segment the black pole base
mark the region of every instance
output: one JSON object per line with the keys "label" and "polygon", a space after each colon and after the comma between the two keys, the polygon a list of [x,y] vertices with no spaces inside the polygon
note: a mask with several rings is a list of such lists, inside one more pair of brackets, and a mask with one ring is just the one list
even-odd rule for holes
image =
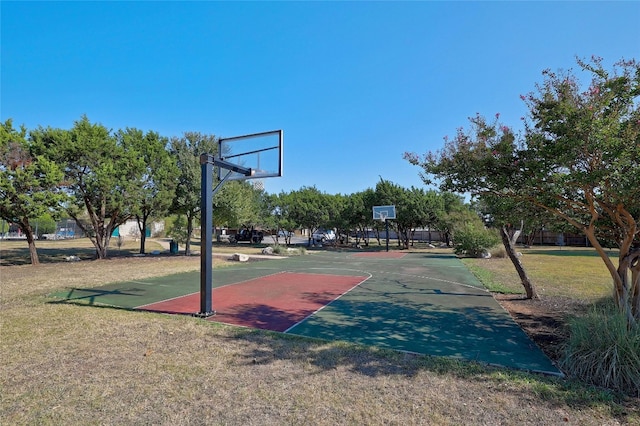
{"label": "black pole base", "polygon": [[206,318],[217,315],[215,309],[214,311],[206,312],[202,312],[194,313],[193,316],[195,317],[202,318]]}

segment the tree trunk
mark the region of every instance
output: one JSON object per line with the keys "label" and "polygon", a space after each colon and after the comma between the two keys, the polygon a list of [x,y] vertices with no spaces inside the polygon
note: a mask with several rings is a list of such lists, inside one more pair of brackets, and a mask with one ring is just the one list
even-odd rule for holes
{"label": "tree trunk", "polygon": [[108,256],[108,248],[109,238],[105,235],[103,230],[103,235],[101,235],[99,239],[97,238],[96,237],[97,245],[97,249],[98,259],[106,259]]}
{"label": "tree trunk", "polygon": [[144,212],[142,217],[138,216],[136,216],[136,218],[138,229],[140,233],[141,240],[139,253],[141,254],[145,254],[146,234],[147,223],[148,217]]}
{"label": "tree trunk", "polygon": [[[195,215],[187,214],[187,233],[185,245],[185,256],[189,256],[191,253],[191,248],[190,250],[191,243],[191,239],[193,231],[193,224],[195,217]],[[204,244],[203,240],[200,244]]]}
{"label": "tree trunk", "polygon": [[632,312],[637,323],[640,323],[640,248],[636,248],[633,259],[630,261],[631,277],[631,283],[632,289],[631,300]]}
{"label": "tree trunk", "polygon": [[621,282],[621,286],[614,286],[614,294],[617,306],[627,319],[628,325],[640,323],[640,250],[631,250],[627,253],[620,252],[619,265],[617,269],[617,274]]}
{"label": "tree trunk", "polygon": [[22,219],[22,224],[21,228],[25,235],[28,243],[29,250],[31,262],[32,265],[39,265],[39,258],[36,247],[35,242],[34,234],[30,224],[27,218]]}
{"label": "tree trunk", "polygon": [[539,297],[535,287],[529,278],[521,262],[514,249],[511,238],[509,236],[507,229],[503,226],[500,233],[503,243],[508,255],[516,270],[521,280],[521,282],[525,290],[527,299],[538,299]]}
{"label": "tree trunk", "polygon": [[607,267],[613,279],[613,291],[614,300],[619,311],[625,315],[629,327],[640,322],[640,249],[632,247],[633,236],[635,233],[635,229],[628,233],[620,248],[618,268],[616,268],[595,235],[595,227],[592,225],[583,230],[589,241],[596,250]]}

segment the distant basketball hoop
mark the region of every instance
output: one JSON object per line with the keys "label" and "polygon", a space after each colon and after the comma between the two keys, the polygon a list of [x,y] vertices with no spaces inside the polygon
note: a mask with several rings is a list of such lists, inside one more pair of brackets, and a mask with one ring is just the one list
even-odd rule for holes
{"label": "distant basketball hoop", "polygon": [[384,221],[388,219],[392,220],[396,219],[396,212],[395,205],[388,205],[384,206],[373,206],[373,220],[380,220]]}
{"label": "distant basketball hoop", "polygon": [[389,229],[388,220],[396,219],[396,212],[395,205],[387,205],[385,206],[373,206],[373,220],[379,220],[384,221],[386,230],[386,251],[389,252]]}

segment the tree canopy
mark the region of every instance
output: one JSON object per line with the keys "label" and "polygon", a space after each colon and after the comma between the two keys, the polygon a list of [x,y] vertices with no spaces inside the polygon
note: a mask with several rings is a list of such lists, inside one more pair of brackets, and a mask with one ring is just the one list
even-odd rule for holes
{"label": "tree canopy", "polygon": [[216,155],[217,149],[217,138],[213,135],[207,135],[196,132],[185,132],[183,136],[172,138],[170,144],[170,153],[176,160],[180,172],[178,176],[174,199],[171,208],[172,212],[186,217],[186,228],[185,255],[190,255],[190,246],[194,223],[200,213],[201,205],[201,166],[199,160],[199,156],[204,153]]}
{"label": "tree canopy", "polygon": [[150,218],[162,218],[166,215],[173,200],[176,184],[176,178],[179,172],[174,158],[170,156],[167,149],[168,139],[161,136],[156,132],[150,131],[146,133],[134,128],[127,128],[116,133],[116,137],[125,151],[139,153],[143,163],[144,170],[136,176],[137,180],[133,186],[135,192],[130,199],[134,202],[133,214],[136,219],[140,236],[140,253],[145,254],[146,232]]}
{"label": "tree canopy", "polygon": [[35,244],[35,236],[32,227],[32,221],[41,216],[52,213],[56,214],[61,208],[62,202],[67,198],[60,190],[63,174],[57,165],[45,157],[34,152],[33,145],[27,138],[27,132],[25,128],[15,129],[10,119],[0,124],[0,218],[12,223],[17,224],[24,233],[27,239],[32,264],[38,264],[39,260]]}
{"label": "tree canopy", "polygon": [[144,169],[143,158],[135,151],[127,148],[103,125],[91,122],[84,116],[69,130],[40,128],[30,133],[42,154],[53,161],[63,170],[65,191],[71,196],[71,201],[65,205],[67,213],[90,238],[96,249],[97,258],[106,258],[110,240],[115,229],[132,217],[134,210],[133,200],[137,191],[136,184]]}
{"label": "tree canopy", "polygon": [[[476,194],[487,194],[528,203],[561,218],[583,233],[599,254],[612,276],[617,304],[630,323],[640,321],[640,140],[640,67],[636,61],[620,61],[610,70],[605,69],[600,58],[593,58],[589,62],[578,60],[579,68],[590,77],[590,83],[583,89],[578,78],[572,71],[558,73],[543,71],[544,82],[536,87],[536,91],[522,97],[529,109],[529,117],[525,118],[524,132],[518,133],[500,122],[498,113],[491,122],[480,115],[470,118],[470,130],[458,129],[455,138],[445,140],[443,149],[420,156],[410,153],[404,154],[407,160],[423,169],[422,178],[430,184],[433,176],[439,179],[441,189]],[[601,241],[606,239],[614,240],[620,249],[617,267],[608,256]]]}

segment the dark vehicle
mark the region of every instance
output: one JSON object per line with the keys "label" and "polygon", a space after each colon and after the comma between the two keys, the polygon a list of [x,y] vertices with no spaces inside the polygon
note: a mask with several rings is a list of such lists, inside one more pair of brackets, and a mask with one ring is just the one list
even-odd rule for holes
{"label": "dark vehicle", "polygon": [[252,243],[261,243],[264,237],[263,232],[253,229],[246,229],[246,228],[238,231],[233,237],[233,242],[239,242],[248,241]]}

